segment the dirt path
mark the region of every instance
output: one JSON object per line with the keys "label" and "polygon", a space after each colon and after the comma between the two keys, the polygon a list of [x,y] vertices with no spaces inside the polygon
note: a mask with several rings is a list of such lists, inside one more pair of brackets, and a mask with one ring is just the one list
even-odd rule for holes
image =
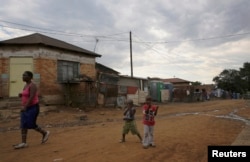
{"label": "dirt path", "polygon": [[[80,111],[72,108],[60,108],[60,112],[50,112],[46,115],[40,114],[38,121],[42,126],[51,131],[51,135],[47,144],[40,144],[41,136],[33,130],[29,131],[28,138],[29,147],[24,149],[17,150],[13,150],[12,145],[20,141],[20,132],[18,129],[19,120],[16,119],[4,121],[0,121],[0,145],[0,162],[51,162],[56,161],[79,162],[109,162],[122,161],[138,162],[142,161],[147,162],[207,162],[207,145],[229,145],[233,144],[247,126],[250,119],[250,106],[249,101],[241,100],[219,100],[213,101],[194,103],[173,103],[164,105],[160,105],[159,114],[156,119],[155,136],[156,148],[143,149],[136,136],[128,135],[124,144],[118,142],[121,137],[121,132],[123,124],[122,117],[122,110],[115,109],[103,108],[87,112]],[[141,121],[141,109],[137,107],[137,125],[141,133],[143,132]],[[87,115],[87,120],[80,120],[80,116]]]}

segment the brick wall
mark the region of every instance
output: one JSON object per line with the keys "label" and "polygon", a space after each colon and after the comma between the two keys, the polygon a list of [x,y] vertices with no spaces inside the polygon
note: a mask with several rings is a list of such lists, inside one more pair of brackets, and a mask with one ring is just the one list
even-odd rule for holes
{"label": "brick wall", "polygon": [[2,68],[3,64],[2,66],[3,62],[2,64],[3,61],[3,58],[0,58],[0,74],[4,73],[2,72],[3,70],[3,66]]}
{"label": "brick wall", "polygon": [[39,57],[34,59],[34,74],[39,74],[40,78],[39,79],[38,78],[36,83],[37,83],[39,90],[39,94],[45,104],[58,104],[63,103],[63,92],[62,85],[58,83],[57,82],[57,66],[56,61],[55,59],[43,58]]}
{"label": "brick wall", "polygon": [[7,58],[0,58],[0,97],[8,97],[9,93],[9,88],[8,90],[9,84],[8,76],[9,72],[9,59]]}
{"label": "brick wall", "polygon": [[7,58],[0,58],[0,74],[7,73],[9,73],[9,59]]}
{"label": "brick wall", "polygon": [[84,74],[90,77],[95,80],[96,78],[96,73],[95,64],[81,64],[80,67],[80,74]]}
{"label": "brick wall", "polygon": [[60,84],[57,83],[57,69],[56,60],[47,59],[41,58],[36,58],[38,59],[34,59],[34,73],[40,74],[40,93],[44,95],[52,95],[56,94],[61,93],[61,88]]}

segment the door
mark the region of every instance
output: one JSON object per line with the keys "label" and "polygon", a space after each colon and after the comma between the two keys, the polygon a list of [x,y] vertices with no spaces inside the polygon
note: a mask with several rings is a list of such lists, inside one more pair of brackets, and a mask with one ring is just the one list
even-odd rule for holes
{"label": "door", "polygon": [[33,58],[27,57],[23,58],[10,58],[10,81],[9,86],[10,84],[9,95],[11,97],[17,97],[18,95],[22,90],[24,86],[25,82],[23,82],[22,77],[22,73],[23,75],[24,71],[33,71]]}

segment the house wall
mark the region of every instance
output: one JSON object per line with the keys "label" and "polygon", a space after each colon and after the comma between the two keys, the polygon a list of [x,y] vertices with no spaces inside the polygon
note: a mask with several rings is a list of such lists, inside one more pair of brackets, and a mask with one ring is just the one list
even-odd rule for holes
{"label": "house wall", "polygon": [[[95,57],[93,57],[68,51],[54,48],[50,47],[36,46],[4,46],[0,48],[0,70],[1,74],[9,75],[9,57],[33,57],[34,65],[33,72],[35,77],[34,81],[38,84],[39,92],[43,99],[46,104],[55,104],[64,102],[65,85],[61,84],[57,82],[57,60],[62,60],[80,62],[80,74],[84,74],[92,78],[92,79],[96,79],[95,61]],[[8,85],[9,79],[4,87],[0,85],[0,89],[6,98],[9,96],[9,92]],[[0,84],[3,80],[2,78]],[[80,86],[81,84],[77,84]]]}
{"label": "house wall", "polygon": [[52,59],[44,58],[34,58],[34,73],[39,74],[40,74],[40,79],[37,80],[37,83],[39,83],[40,94],[43,95],[55,95],[62,92],[62,88],[60,84],[57,83],[57,61]]}
{"label": "house wall", "polygon": [[173,83],[174,86],[189,86],[189,83],[185,82],[187,83]]}
{"label": "house wall", "polygon": [[0,74],[6,73],[10,72],[8,71],[9,69],[8,67],[9,63],[9,59],[5,58],[1,58],[1,55],[0,57]]}
{"label": "house wall", "polygon": [[140,88],[139,81],[139,80],[131,78],[124,77],[120,77],[119,82],[118,80],[118,85],[127,86],[136,87]]}
{"label": "house wall", "polygon": [[[135,78],[124,77],[120,77],[120,81],[119,79],[118,84],[119,85],[122,87],[124,87],[124,85],[127,89],[126,94],[126,98],[128,99],[132,99],[135,105],[139,105],[145,102],[145,99],[148,94],[148,88],[147,90],[148,85],[147,81],[141,79]],[[123,96],[119,97],[122,98]],[[143,86],[145,87],[142,87]]]}
{"label": "house wall", "polygon": [[87,63],[89,64],[85,63],[82,63],[80,66],[80,72],[81,74],[85,74],[95,80],[96,78],[96,73],[95,64],[93,64]]}
{"label": "house wall", "polygon": [[8,96],[9,78],[8,80],[9,68],[9,59],[5,58],[2,58],[1,55],[1,51],[0,53],[0,97],[4,97]]}
{"label": "house wall", "polygon": [[139,88],[139,89],[144,91],[148,91],[148,80],[137,78],[124,77],[120,76],[120,78],[118,82],[118,85],[125,86],[135,87]]}

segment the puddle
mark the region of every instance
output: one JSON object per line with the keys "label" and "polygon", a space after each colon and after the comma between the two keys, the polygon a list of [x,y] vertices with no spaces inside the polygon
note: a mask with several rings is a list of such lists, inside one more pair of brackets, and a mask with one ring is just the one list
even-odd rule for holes
{"label": "puddle", "polygon": [[[230,119],[235,120],[241,121],[245,123],[246,125],[250,125],[250,120],[246,119],[243,117],[236,115],[236,114],[238,110],[236,109],[228,115],[218,115],[204,114],[210,116],[214,116],[218,118]],[[220,111],[218,110],[213,110],[216,111]]]}
{"label": "puddle", "polygon": [[192,113],[180,113],[173,115],[176,116],[180,116],[193,115],[198,115],[200,113],[198,112],[194,112]]}
{"label": "puddle", "polygon": [[[230,119],[235,120],[241,121],[245,123],[246,125],[250,125],[250,120],[246,119],[243,117],[236,115],[237,111],[237,109],[236,109],[228,115],[217,115],[209,114],[202,112],[188,112],[173,114],[165,116],[160,116],[164,118],[169,117],[177,117],[181,116],[194,115],[199,115],[212,116],[218,118]],[[211,112],[216,112],[220,110],[214,110]]]}
{"label": "puddle", "polygon": [[201,113],[199,112],[185,112],[183,113],[172,114],[166,115],[158,115],[157,119],[158,118],[163,118],[176,117],[184,116],[191,115],[197,115]]}
{"label": "puddle", "polygon": [[248,125],[250,125],[250,121],[246,119],[243,117],[239,116],[235,114],[237,111],[236,109],[228,115],[217,115],[216,117],[220,118],[224,118],[229,119],[238,120],[243,122],[247,124]]}

